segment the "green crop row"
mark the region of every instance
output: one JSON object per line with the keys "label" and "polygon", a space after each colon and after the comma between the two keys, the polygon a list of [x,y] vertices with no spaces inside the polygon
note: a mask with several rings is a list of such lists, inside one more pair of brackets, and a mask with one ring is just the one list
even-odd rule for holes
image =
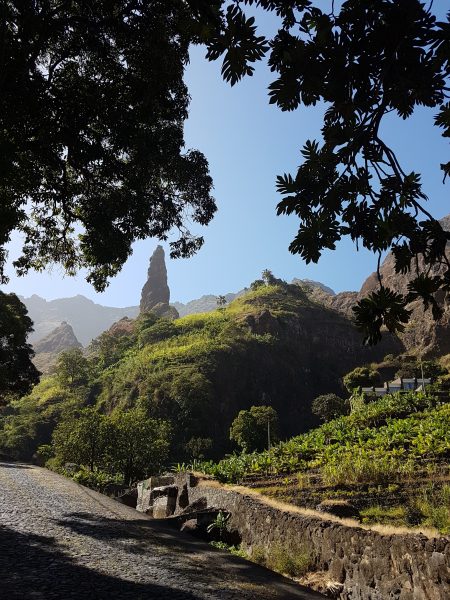
{"label": "green crop row", "polygon": [[282,443],[265,452],[229,456],[217,463],[209,462],[197,464],[195,468],[226,482],[237,482],[246,476],[268,474],[287,474],[317,470],[322,474],[325,482],[331,484],[387,481],[412,476],[421,464],[445,461],[450,457],[450,403],[441,404],[435,397],[412,394],[395,394],[363,407],[349,416],[339,418],[309,432]]}

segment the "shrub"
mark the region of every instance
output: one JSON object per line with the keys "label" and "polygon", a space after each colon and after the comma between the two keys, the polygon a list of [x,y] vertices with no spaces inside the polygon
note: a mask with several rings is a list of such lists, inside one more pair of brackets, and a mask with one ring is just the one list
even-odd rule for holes
{"label": "shrub", "polygon": [[278,416],[275,410],[269,406],[253,406],[248,410],[242,410],[234,420],[230,429],[230,439],[235,441],[245,452],[249,452],[264,449],[268,443],[269,427],[270,429],[270,442],[275,442],[277,438]]}
{"label": "shrub", "polygon": [[300,577],[306,574],[310,569],[312,565],[312,552],[303,544],[284,545],[286,544],[277,543],[270,546],[266,562],[267,567],[279,573],[288,575],[291,577]]}
{"label": "shrub", "polygon": [[264,547],[260,546],[257,545],[252,547],[250,555],[250,560],[262,566],[266,566],[267,561],[266,557],[266,553]]}
{"label": "shrub", "polygon": [[236,556],[246,559],[248,558],[248,554],[239,546],[229,545],[225,542],[219,541],[211,541],[209,544],[217,549],[227,551]]}
{"label": "shrub", "polygon": [[311,408],[313,413],[323,421],[326,422],[348,413],[348,402],[335,394],[329,393],[317,397],[313,400]]}
{"label": "shrub", "polygon": [[402,506],[388,507],[387,508],[377,505],[366,508],[360,511],[361,521],[365,524],[372,524],[379,523],[389,525],[399,526],[408,524],[408,514],[407,507]]}
{"label": "shrub", "polygon": [[382,382],[380,372],[370,367],[366,366],[364,367],[358,367],[353,370],[343,377],[343,381],[345,388],[351,393],[360,387],[379,386]]}
{"label": "shrub", "polygon": [[102,490],[109,484],[122,484],[122,478],[120,474],[113,475],[102,471],[92,471],[85,467],[82,467],[71,476],[73,480],[80,484],[93,489]]}
{"label": "shrub", "polygon": [[350,453],[338,453],[333,460],[324,465],[322,472],[324,482],[329,485],[344,485],[350,483],[362,483],[366,482],[375,483],[383,483],[389,481],[396,481],[412,474],[415,470],[414,461],[402,458],[398,459],[390,454],[370,452],[361,448],[357,451]]}
{"label": "shrub", "polygon": [[208,452],[212,447],[213,441],[211,438],[193,437],[186,443],[185,448],[189,458],[196,460],[203,460]]}

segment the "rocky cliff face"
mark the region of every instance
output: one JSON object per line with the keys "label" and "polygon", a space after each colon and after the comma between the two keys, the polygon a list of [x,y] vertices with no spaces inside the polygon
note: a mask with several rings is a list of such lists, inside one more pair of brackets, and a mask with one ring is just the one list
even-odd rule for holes
{"label": "rocky cliff face", "polygon": [[36,366],[41,372],[45,373],[49,372],[56,362],[58,355],[62,352],[74,348],[81,348],[82,344],[78,340],[75,335],[72,326],[66,322],[62,322],[59,326],[54,329],[51,333],[41,340],[34,344],[35,355],[34,362]]}
{"label": "rocky cliff face", "polygon": [[58,353],[71,348],[82,347],[82,345],[75,336],[72,326],[66,322],[62,322],[58,327],[53,330],[50,334],[38,342],[34,344],[34,349],[36,353],[47,352]]}
{"label": "rocky cliff face", "polygon": [[[439,291],[435,298],[444,309],[444,315],[439,322],[434,321],[431,310],[424,311],[422,301],[416,301],[407,306],[412,312],[410,321],[407,326],[404,333],[399,335],[408,351],[437,356],[450,353],[450,296]],[[394,256],[389,252],[380,269],[383,284],[399,293],[406,294],[408,284],[415,276],[414,271],[404,275],[396,274]],[[378,288],[378,282],[376,274],[372,273],[365,281],[358,295],[360,299]],[[450,231],[450,214],[439,221],[445,230]],[[443,274],[444,267],[434,269],[434,274]],[[450,257],[450,248],[446,251]],[[421,266],[423,261],[419,260],[419,265]]]}
{"label": "rocky cliff face", "polygon": [[150,263],[146,282],[142,289],[140,305],[140,312],[153,312],[161,317],[176,318],[179,316],[175,308],[169,305],[170,295],[170,291],[167,280],[167,271],[165,263],[165,254],[162,247],[158,245],[150,259]]}
{"label": "rocky cliff face", "polygon": [[[418,301],[411,303],[408,307],[412,312],[411,318],[405,330],[399,337],[406,350],[413,353],[418,353],[433,356],[438,356],[450,353],[450,296],[440,292],[435,297],[444,309],[444,315],[439,322],[434,321],[430,310],[424,311],[422,302]],[[377,289],[379,285],[376,273],[372,273],[364,282],[359,292],[344,292],[335,294],[324,286],[311,286],[308,294],[311,299],[343,314],[351,319],[353,315],[352,307],[361,299]],[[414,271],[405,275],[395,273],[395,257],[389,252],[380,269],[383,283],[388,287],[399,293],[406,294],[408,284],[415,276]],[[445,230],[450,231],[450,215],[440,221]],[[442,270],[438,268],[433,272],[438,275]]]}

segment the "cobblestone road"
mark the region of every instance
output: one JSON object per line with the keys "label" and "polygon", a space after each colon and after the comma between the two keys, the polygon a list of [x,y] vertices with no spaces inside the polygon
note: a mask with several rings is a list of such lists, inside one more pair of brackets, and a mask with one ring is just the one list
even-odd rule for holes
{"label": "cobblestone road", "polygon": [[49,471],[32,466],[13,463],[0,463],[0,600],[72,600],[140,599],[158,600],[319,600],[321,596],[302,589],[289,581],[242,559],[212,549],[206,544],[187,535],[179,534],[162,523],[153,521],[128,508]]}

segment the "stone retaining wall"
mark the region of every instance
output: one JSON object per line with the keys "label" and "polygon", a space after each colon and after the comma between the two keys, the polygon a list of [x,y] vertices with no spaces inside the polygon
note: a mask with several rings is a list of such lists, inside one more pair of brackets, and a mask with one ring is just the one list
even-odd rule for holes
{"label": "stone retaining wall", "polygon": [[[228,526],[239,531],[243,546],[250,550],[256,548],[268,554],[272,544],[281,544],[287,548],[302,545],[310,550],[315,562],[314,569],[323,573],[323,577],[334,583],[340,600],[450,600],[450,539],[441,537],[431,539],[419,534],[400,534],[386,535],[356,527],[349,527],[341,523],[272,507],[254,496],[202,482],[198,486],[192,476],[182,478],[178,476],[174,482],[186,502],[186,492],[190,504],[204,498],[207,506],[224,509],[231,514]],[[174,513],[179,515],[185,507],[177,506]]]}

